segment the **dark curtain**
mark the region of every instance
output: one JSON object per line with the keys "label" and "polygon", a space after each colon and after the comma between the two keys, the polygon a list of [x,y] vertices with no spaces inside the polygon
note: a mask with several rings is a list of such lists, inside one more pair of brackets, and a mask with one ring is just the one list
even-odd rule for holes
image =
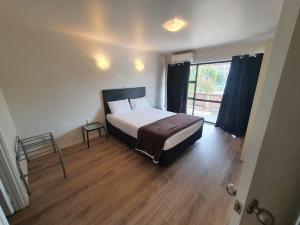
{"label": "dark curtain", "polygon": [[188,86],[190,70],[190,62],[185,62],[183,63],[169,64],[168,66],[167,77],[167,110],[172,112],[179,113],[186,113],[187,98],[188,90]]}
{"label": "dark curtain", "polygon": [[263,56],[263,52],[259,54],[253,55],[234,56],[232,59],[231,65],[220,108],[219,113],[216,124],[216,126],[221,128],[226,131],[238,137],[244,136],[246,132],[247,127],[257,83],[258,78]]}

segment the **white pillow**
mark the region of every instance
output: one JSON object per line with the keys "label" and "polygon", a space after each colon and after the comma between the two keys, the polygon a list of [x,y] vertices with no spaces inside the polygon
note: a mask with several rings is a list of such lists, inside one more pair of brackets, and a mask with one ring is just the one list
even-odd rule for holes
{"label": "white pillow", "polygon": [[124,113],[129,112],[131,111],[131,107],[130,107],[128,99],[123,99],[125,100],[121,100],[115,101],[107,102],[109,107],[112,114],[120,114]]}
{"label": "white pillow", "polygon": [[130,103],[132,110],[135,110],[144,108],[148,108],[150,107],[146,98],[147,97],[142,97],[140,98],[130,99]]}

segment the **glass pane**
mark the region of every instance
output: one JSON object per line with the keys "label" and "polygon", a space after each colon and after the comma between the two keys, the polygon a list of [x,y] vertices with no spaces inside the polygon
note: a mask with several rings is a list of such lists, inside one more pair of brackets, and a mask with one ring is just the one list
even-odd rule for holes
{"label": "glass pane", "polygon": [[188,97],[194,97],[194,93],[195,83],[189,83],[188,90]]}
{"label": "glass pane", "polygon": [[197,116],[203,117],[205,121],[206,121],[214,123],[216,122],[220,106],[220,103],[215,103],[199,101],[195,101],[195,104],[194,115]]}
{"label": "glass pane", "polygon": [[193,65],[191,66],[190,67],[190,73],[189,80],[191,81],[195,81],[196,79],[196,75],[197,65]]}
{"label": "glass pane", "polygon": [[187,114],[192,115],[193,105],[193,100],[189,100],[188,98],[187,103]]}
{"label": "glass pane", "polygon": [[209,64],[199,65],[198,68],[198,75],[196,91],[196,98],[201,99],[214,100],[221,101],[222,97],[225,87],[230,67],[231,62],[226,62],[228,63],[221,63]]}
{"label": "glass pane", "polygon": [[100,125],[102,124],[96,123],[91,123],[87,125],[84,125],[84,127],[86,130],[90,130],[97,129],[102,126]]}

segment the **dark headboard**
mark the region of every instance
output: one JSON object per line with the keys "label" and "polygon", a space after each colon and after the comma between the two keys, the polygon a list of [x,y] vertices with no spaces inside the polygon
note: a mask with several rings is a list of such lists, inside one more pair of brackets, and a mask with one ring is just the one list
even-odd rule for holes
{"label": "dark headboard", "polygon": [[146,93],[146,88],[144,87],[135,87],[137,88],[132,88],[116,89],[104,90],[102,91],[103,97],[104,107],[105,111],[105,115],[110,113],[110,110],[108,106],[107,102],[121,100],[126,99],[130,99],[135,98],[144,97]]}

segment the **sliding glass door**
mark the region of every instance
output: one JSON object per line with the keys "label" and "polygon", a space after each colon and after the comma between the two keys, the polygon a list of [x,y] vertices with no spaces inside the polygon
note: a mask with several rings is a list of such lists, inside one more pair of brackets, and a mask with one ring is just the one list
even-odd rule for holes
{"label": "sliding glass door", "polygon": [[204,117],[205,122],[214,123],[216,122],[220,106],[228,75],[230,67],[231,61],[218,61],[220,62],[203,63],[195,64],[191,65],[190,70],[190,74],[188,92],[187,113],[192,115]]}

